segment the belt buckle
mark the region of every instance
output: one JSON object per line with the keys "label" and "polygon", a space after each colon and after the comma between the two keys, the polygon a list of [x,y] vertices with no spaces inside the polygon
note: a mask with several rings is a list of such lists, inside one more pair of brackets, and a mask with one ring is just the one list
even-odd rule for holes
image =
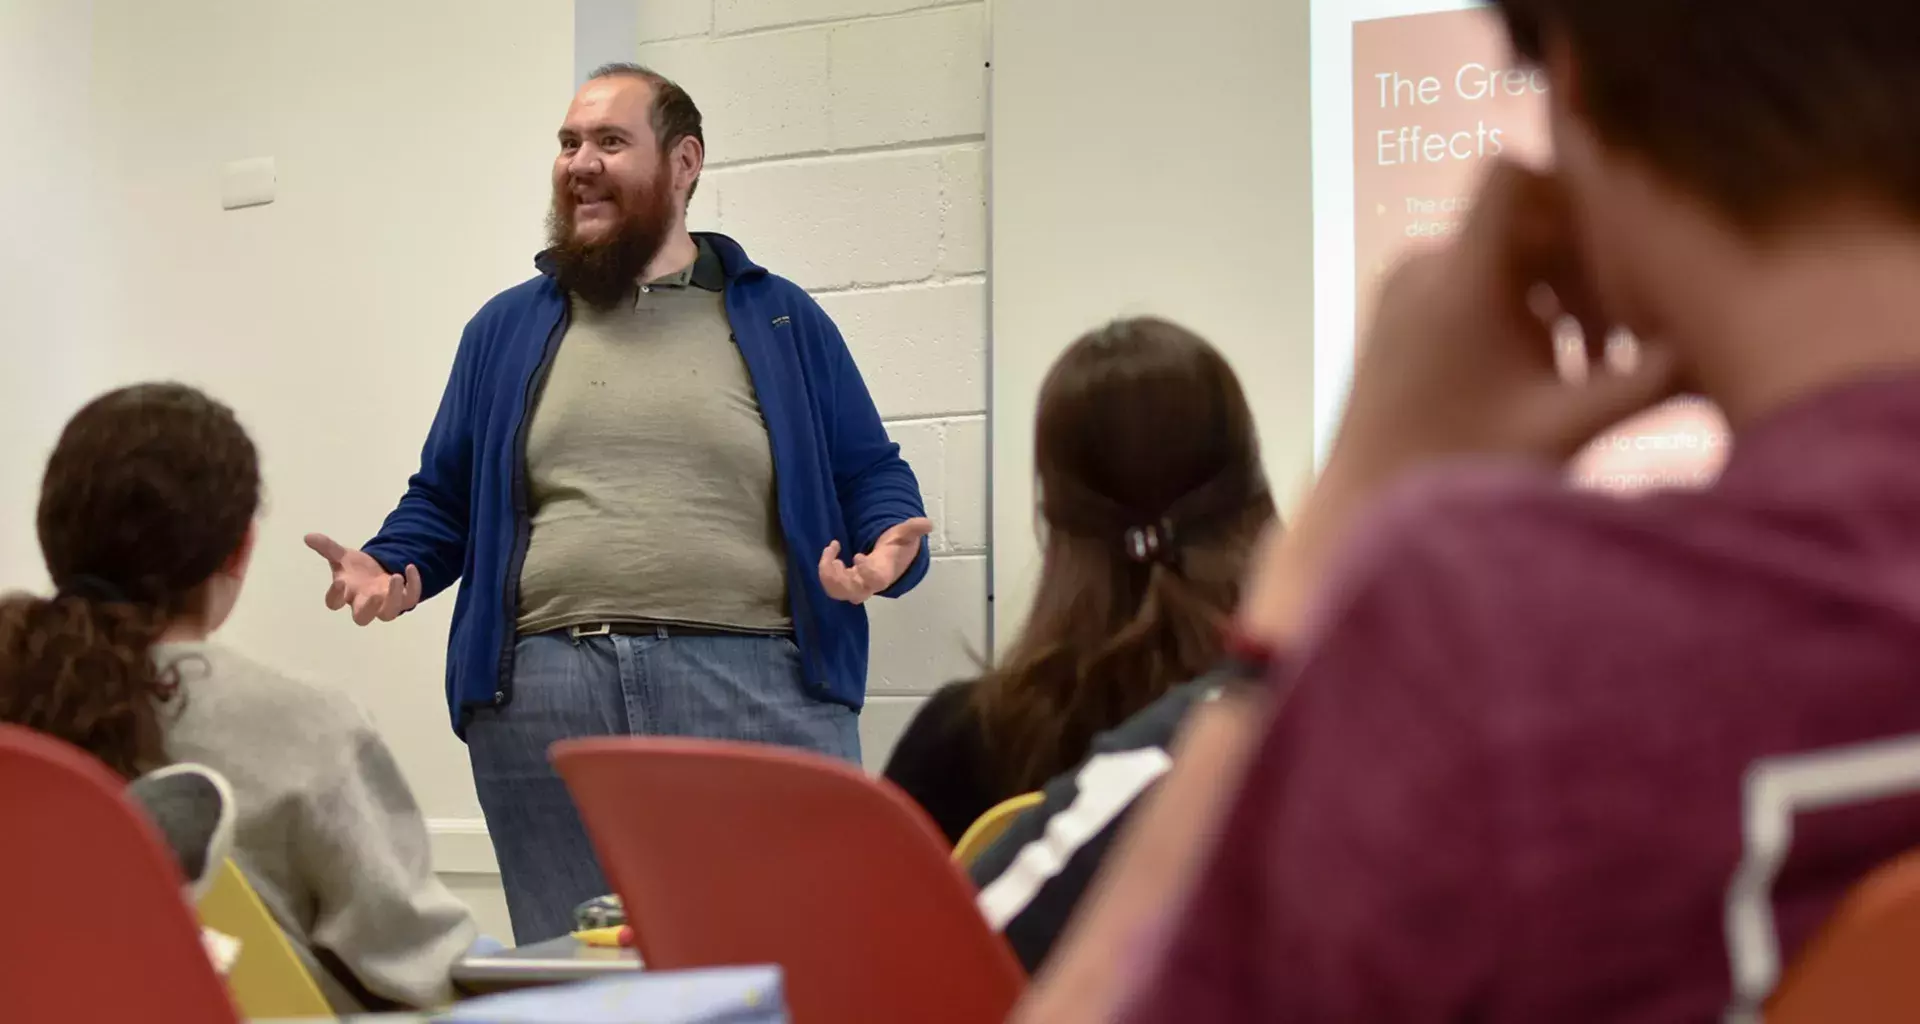
{"label": "belt buckle", "polygon": [[612,627],[611,623],[603,623],[589,627],[583,626],[572,626],[569,631],[572,637],[577,639],[612,635]]}

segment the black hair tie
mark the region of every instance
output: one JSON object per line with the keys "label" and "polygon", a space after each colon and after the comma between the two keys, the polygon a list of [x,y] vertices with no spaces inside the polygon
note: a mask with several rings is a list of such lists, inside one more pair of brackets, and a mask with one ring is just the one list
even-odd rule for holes
{"label": "black hair tie", "polygon": [[100,577],[88,574],[74,574],[58,585],[56,597],[69,597],[101,603],[116,604],[132,603],[126,592],[116,585]]}

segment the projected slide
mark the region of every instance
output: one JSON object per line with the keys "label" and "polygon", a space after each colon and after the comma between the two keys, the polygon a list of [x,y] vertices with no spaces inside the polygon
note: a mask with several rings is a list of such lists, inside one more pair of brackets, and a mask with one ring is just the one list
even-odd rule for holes
{"label": "projected slide", "polygon": [[[1496,14],[1464,0],[1312,0],[1313,149],[1315,224],[1315,413],[1317,449],[1324,458],[1351,378],[1357,340],[1366,337],[1368,311],[1381,280],[1401,256],[1415,247],[1438,244],[1461,227],[1486,160],[1500,155],[1543,166],[1550,158],[1543,74],[1518,65],[1512,58]],[[1724,459],[1728,434],[1717,412],[1700,400],[1683,400],[1649,413],[1596,442],[1573,464],[1572,475],[1581,485],[1616,491],[1702,484],[1710,480]]]}

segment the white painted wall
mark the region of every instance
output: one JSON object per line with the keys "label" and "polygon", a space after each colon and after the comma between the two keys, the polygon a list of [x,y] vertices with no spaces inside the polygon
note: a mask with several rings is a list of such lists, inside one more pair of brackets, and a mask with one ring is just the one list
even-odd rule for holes
{"label": "white painted wall", "polygon": [[869,767],[877,771],[925,692],[976,671],[973,655],[987,654],[987,408],[985,143],[987,29],[985,3],[902,0],[639,0],[637,59],[674,78],[694,95],[706,119],[708,166],[694,202],[693,227],[720,230],[738,239],[759,262],[806,287],[840,325],[889,428],[917,473],[935,526],[933,571],[907,599],[871,603],[874,644],[862,738]]}
{"label": "white painted wall", "polygon": [[[494,292],[531,274],[530,258],[540,245],[554,130],[572,90],[571,19],[566,5],[508,0],[335,0],[326,4],[245,0],[98,0],[93,44],[93,136],[100,149],[102,218],[114,231],[109,268],[120,285],[103,299],[116,324],[94,347],[112,346],[111,378],[175,377],[197,384],[232,403],[262,449],[267,505],[249,589],[224,639],[279,667],[349,691],[369,709],[388,738],[436,831],[436,858],[495,934],[508,935],[463,747],[451,733],[441,691],[449,597],[395,623],[360,629],[322,607],[325,568],[300,542],[316,528],[354,542],[371,534],[402,491],[439,398],[463,322]],[[227,212],[219,207],[219,172],[226,161],[263,155],[277,159],[279,196],[270,206]]]}
{"label": "white painted wall", "polygon": [[93,137],[89,74],[93,13],[87,0],[5,0],[0,3],[0,589],[45,586],[46,580],[33,525],[34,504],[45,459],[67,414],[94,391],[100,372],[101,298],[114,292],[115,284],[99,261],[100,244],[90,143]]}
{"label": "white painted wall", "polygon": [[1005,644],[1025,614],[1038,562],[1033,530],[1032,416],[1040,381],[1060,352],[1085,330],[1117,315],[1153,313],[1184,323],[1224,350],[1242,380],[1259,422],[1270,477],[1284,509],[1311,473],[1312,248],[1308,100],[1308,3],[1300,0],[998,0],[993,5],[992,181],[994,564],[996,635]]}

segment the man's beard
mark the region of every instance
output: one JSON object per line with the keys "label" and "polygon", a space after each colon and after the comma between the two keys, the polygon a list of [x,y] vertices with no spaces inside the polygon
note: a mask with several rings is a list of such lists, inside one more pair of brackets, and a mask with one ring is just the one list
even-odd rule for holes
{"label": "man's beard", "polygon": [[548,220],[549,252],[559,284],[597,311],[607,312],[632,295],[647,267],[665,244],[673,222],[670,190],[661,187],[657,178],[646,187],[613,196],[620,215],[610,236],[591,242],[579,240],[573,228],[577,201],[569,187],[563,184],[555,193]]}

